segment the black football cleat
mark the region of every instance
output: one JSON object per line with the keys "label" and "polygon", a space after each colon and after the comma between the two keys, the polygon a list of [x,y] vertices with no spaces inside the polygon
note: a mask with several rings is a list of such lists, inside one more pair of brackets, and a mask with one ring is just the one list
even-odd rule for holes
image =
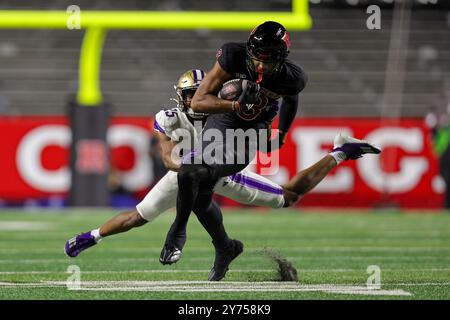
{"label": "black football cleat", "polygon": [[233,260],[243,252],[243,245],[241,241],[237,240],[231,240],[231,244],[227,247],[223,249],[216,249],[216,255],[214,265],[211,270],[208,276],[208,281],[219,281],[224,278],[226,274],[229,269],[228,267]]}
{"label": "black football cleat", "polygon": [[161,252],[159,260],[161,264],[166,265],[170,265],[174,263],[175,263],[181,259],[182,251],[178,248],[172,245],[165,244]]}

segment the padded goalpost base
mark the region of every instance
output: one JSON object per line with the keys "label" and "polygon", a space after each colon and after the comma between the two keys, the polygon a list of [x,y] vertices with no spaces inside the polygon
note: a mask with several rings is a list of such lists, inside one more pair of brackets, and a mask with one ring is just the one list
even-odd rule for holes
{"label": "padded goalpost base", "polygon": [[72,142],[70,150],[71,186],[69,196],[69,206],[87,206],[92,207],[105,206],[109,206],[110,200],[108,185],[108,176],[110,168],[109,153],[109,149],[106,138],[109,119],[110,108],[108,104],[103,104],[96,106],[89,106],[79,105],[75,100],[69,101],[69,113],[70,125],[72,133]]}

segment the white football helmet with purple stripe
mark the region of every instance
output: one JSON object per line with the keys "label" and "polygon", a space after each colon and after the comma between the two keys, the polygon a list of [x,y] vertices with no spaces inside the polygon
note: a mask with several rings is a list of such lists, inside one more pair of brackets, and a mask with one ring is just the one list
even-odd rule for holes
{"label": "white football helmet with purple stripe", "polygon": [[188,115],[192,118],[197,119],[201,119],[207,116],[207,114],[203,113],[194,112],[190,107],[190,102],[187,98],[188,93],[191,93],[193,97],[193,95],[198,88],[201,82],[205,76],[205,71],[198,69],[192,69],[182,74],[178,81],[176,86],[174,86],[177,96],[177,103],[179,108]]}

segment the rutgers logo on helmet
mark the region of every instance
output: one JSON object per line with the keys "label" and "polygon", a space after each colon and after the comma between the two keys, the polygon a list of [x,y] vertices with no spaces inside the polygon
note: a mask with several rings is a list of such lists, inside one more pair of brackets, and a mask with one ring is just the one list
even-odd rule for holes
{"label": "rutgers logo on helmet", "polygon": [[279,23],[272,21],[267,21],[256,27],[251,33],[247,42],[247,67],[252,75],[256,75],[256,71],[252,59],[267,62],[274,63],[274,66],[271,72],[278,72],[285,59],[289,54],[290,42],[289,35],[285,28]]}
{"label": "rutgers logo on helmet", "polygon": [[205,76],[205,71],[198,69],[194,69],[188,71],[181,75],[177,83],[174,87],[177,95],[177,99],[176,100],[179,108],[191,117],[195,119],[199,119],[203,118],[207,116],[207,114],[194,112],[190,107],[190,103],[186,100],[189,93],[193,96],[193,95],[198,88],[201,82]]}

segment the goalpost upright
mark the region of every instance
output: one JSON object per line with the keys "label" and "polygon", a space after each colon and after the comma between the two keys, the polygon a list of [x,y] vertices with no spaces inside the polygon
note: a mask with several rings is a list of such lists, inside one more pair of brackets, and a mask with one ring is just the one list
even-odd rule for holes
{"label": "goalpost upright", "polygon": [[[79,29],[86,29],[80,53],[78,80],[79,79],[78,91],[75,100],[70,102],[70,118],[72,133],[71,162],[72,181],[70,195],[70,205],[77,206],[109,206],[109,196],[107,184],[107,177],[109,170],[109,153],[106,141],[106,132],[109,121],[109,107],[103,100],[100,84],[101,54],[107,31],[111,29],[122,29],[135,30],[139,29],[160,30],[193,30],[201,28],[215,30],[250,30],[264,21],[271,20],[281,23],[290,31],[311,29],[312,22],[308,9],[308,0],[292,0],[292,10],[288,12],[188,11],[103,11],[79,10]],[[0,10],[0,29],[68,29],[68,20],[73,19],[72,12],[60,10]]]}

